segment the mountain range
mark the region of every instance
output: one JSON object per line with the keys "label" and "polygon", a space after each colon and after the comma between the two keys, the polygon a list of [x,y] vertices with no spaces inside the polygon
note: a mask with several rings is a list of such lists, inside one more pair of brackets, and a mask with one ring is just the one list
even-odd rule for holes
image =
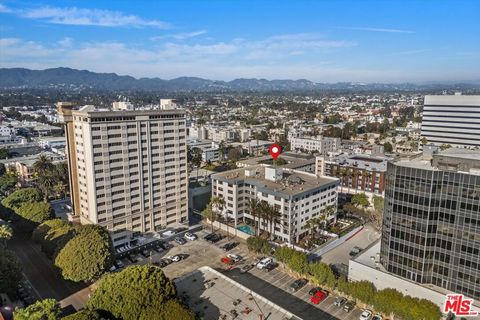
{"label": "mountain range", "polygon": [[367,84],[346,82],[336,83],[316,83],[305,79],[295,80],[237,79],[230,81],[221,81],[211,80],[195,77],[181,77],[169,80],[157,78],[135,78],[131,76],[121,76],[114,73],[99,73],[83,70],[60,67],[42,70],[33,70],[22,68],[0,68],[0,88],[42,88],[75,89],[124,90],[165,91],[227,92],[261,91],[305,91],[328,90],[349,90],[358,91],[377,90],[394,91],[428,89],[457,89],[480,88],[480,81],[467,81],[455,83],[438,83],[420,84],[402,83],[398,84],[372,83]]}

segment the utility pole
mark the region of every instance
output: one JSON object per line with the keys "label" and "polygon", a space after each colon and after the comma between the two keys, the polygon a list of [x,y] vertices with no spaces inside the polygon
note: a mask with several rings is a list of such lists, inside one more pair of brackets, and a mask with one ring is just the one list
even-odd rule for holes
{"label": "utility pole", "polygon": [[264,320],[265,318],[265,316],[263,312],[256,301],[255,297],[250,293],[249,295],[253,300],[255,304],[259,310],[260,311],[259,318],[260,320]]}

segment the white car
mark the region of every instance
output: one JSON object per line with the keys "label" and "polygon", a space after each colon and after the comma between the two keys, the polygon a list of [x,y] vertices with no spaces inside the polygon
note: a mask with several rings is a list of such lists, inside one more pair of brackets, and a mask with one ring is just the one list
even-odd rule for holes
{"label": "white car", "polygon": [[361,315],[360,314],[359,320],[371,320],[372,318],[372,312],[368,310],[364,310]]}
{"label": "white car", "polygon": [[264,258],[258,262],[256,266],[258,267],[256,268],[262,269],[269,265],[269,264],[273,263],[273,260],[274,259],[266,257],[268,258]]}
{"label": "white car", "polygon": [[180,255],[173,255],[175,256],[170,256],[166,258],[169,259],[173,262],[178,262],[182,259]]}
{"label": "white car", "polygon": [[185,233],[184,237],[188,240],[194,241],[195,240],[198,238],[195,234],[188,232],[186,233]]}
{"label": "white car", "polygon": [[235,263],[242,260],[242,257],[240,255],[234,254],[228,254],[227,257],[229,258]]}

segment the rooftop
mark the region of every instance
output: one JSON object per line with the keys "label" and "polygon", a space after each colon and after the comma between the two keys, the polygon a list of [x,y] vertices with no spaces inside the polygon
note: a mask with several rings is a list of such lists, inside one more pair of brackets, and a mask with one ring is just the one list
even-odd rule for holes
{"label": "rooftop", "polygon": [[[272,190],[282,195],[293,196],[334,183],[338,183],[338,179],[323,176],[319,177],[315,175],[280,167],[264,166],[259,165],[251,167],[236,169],[213,175],[212,178],[232,183],[242,181],[246,181],[251,184],[255,184],[257,187],[264,188],[268,190]],[[283,170],[281,178],[277,181],[270,180],[265,178],[265,172],[266,168],[277,168]]]}
{"label": "rooftop", "polygon": [[232,319],[234,314],[239,315],[234,319],[243,320],[256,320],[261,318],[263,312],[264,319],[267,314],[269,319],[288,320],[299,319],[291,313],[249,289],[209,267],[203,267],[193,272],[175,280],[179,295],[187,301],[189,308],[206,319],[222,319],[223,314],[227,316],[226,319]]}
{"label": "rooftop", "polygon": [[346,153],[326,159],[327,161],[339,164],[343,166],[354,167],[360,169],[364,169],[370,171],[386,171],[387,167],[387,162],[392,159],[385,157],[364,155],[358,155]]}

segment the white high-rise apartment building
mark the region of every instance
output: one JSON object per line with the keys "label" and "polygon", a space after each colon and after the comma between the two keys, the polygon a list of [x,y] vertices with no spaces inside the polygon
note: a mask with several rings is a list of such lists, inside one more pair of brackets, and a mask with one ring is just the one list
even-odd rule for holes
{"label": "white high-rise apartment building", "polygon": [[[337,204],[337,187],[340,181],[336,178],[326,177],[290,169],[258,165],[256,166],[227,171],[212,175],[212,195],[224,199],[225,203],[223,214],[225,218],[233,219],[235,226],[248,222],[251,226],[255,225],[249,206],[249,200],[254,199],[266,202],[278,209],[279,215],[273,224],[266,219],[262,219],[258,224],[258,217],[256,218],[259,229],[265,231],[273,230],[275,236],[288,243],[298,241],[300,237],[307,234],[309,230],[306,226],[308,220],[324,215],[327,220],[335,219]],[[329,213],[327,208],[331,206],[333,210]]]}
{"label": "white high-rise apartment building", "polygon": [[185,115],[182,109],[154,110],[118,110],[98,109],[93,106],[85,106],[76,111],[70,103],[58,103],[59,114],[63,117],[66,127],[67,149],[70,174],[70,183],[74,216],[78,217],[82,224],[98,224],[104,226],[110,231],[114,243],[117,247],[129,242],[136,236],[144,232],[153,232],[165,227],[187,222],[188,218],[186,135]]}
{"label": "white high-rise apartment building", "polygon": [[476,147],[480,146],[480,95],[430,95],[425,97],[421,131],[422,137],[426,138],[428,143],[437,145],[448,144],[459,147]]}

